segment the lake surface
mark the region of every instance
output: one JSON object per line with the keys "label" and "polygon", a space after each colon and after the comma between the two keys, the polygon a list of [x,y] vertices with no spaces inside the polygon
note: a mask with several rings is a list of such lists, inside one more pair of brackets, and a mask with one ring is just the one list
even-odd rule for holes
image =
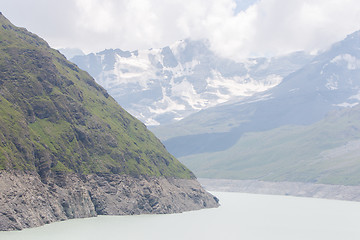
{"label": "lake surface", "polygon": [[216,209],[211,209],[168,215],[117,216],[101,216],[96,218],[78,219],[55,223],[36,228],[13,232],[0,232],[0,240],[128,240],[152,239],[163,240],[193,240],[197,239],[212,240],[273,240],[316,240],[340,240],[358,240],[360,236],[360,202],[356,202],[284,196],[214,192],[221,202],[222,206]]}

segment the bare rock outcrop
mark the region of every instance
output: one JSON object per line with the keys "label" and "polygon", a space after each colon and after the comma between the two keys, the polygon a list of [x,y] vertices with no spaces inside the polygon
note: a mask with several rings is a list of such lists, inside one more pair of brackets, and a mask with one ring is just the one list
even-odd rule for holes
{"label": "bare rock outcrop", "polygon": [[0,171],[0,230],[19,230],[25,228],[34,227],[57,221],[76,218],[94,217],[98,215],[121,215],[144,214],[157,214],[174,213],[218,206],[218,199],[205,191],[195,179],[182,179],[158,177],[149,177],[141,176],[135,177],[127,175],[105,174],[80,175],[65,173],[55,173],[47,178],[47,183],[42,182],[40,177],[37,173],[16,171],[10,172]]}

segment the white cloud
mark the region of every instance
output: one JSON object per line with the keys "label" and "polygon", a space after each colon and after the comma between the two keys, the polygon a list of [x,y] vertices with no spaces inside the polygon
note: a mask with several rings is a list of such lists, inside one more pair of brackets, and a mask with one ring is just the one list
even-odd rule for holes
{"label": "white cloud", "polygon": [[305,49],[309,51],[327,46],[333,42],[340,40],[350,33],[360,28],[360,2],[356,0],[294,0],[290,1],[282,0],[263,0],[257,5],[258,9],[258,17],[254,26],[257,33],[252,42],[256,46],[251,46],[252,49],[256,49],[261,53],[267,52],[270,54],[275,53],[292,51],[298,49]]}
{"label": "white cloud", "polygon": [[214,49],[218,52],[226,56],[236,58],[240,58],[244,56],[254,55],[258,56],[284,54],[285,53],[298,50],[305,50],[309,52],[327,47],[334,42],[342,39],[348,34],[360,29],[360,2],[356,0],[347,0],[343,1],[335,0],[263,0],[254,5],[244,12],[240,12],[237,16],[227,18],[222,27],[216,28],[220,32],[217,38],[213,36],[209,28],[210,39]]}
{"label": "white cloud", "polygon": [[[213,50],[227,57],[238,59],[253,55],[275,55],[297,50],[303,50],[311,51],[329,46],[333,42],[340,40],[350,33],[360,29],[360,1],[356,0],[219,0],[64,0],[60,1],[54,0],[0,0],[1,11],[12,21],[17,25],[24,26],[42,36],[54,47],[78,47],[88,52],[100,51],[106,48],[120,48],[124,50],[155,48],[168,45],[180,39],[189,38],[199,39],[206,38],[210,40]],[[246,11],[240,11],[240,7],[249,7]]]}
{"label": "white cloud", "polygon": [[112,30],[113,26],[115,25],[115,21],[112,10],[114,9],[113,1],[107,0],[76,0],[76,5],[80,14],[78,18],[75,20],[78,28],[80,29],[84,29],[91,32],[101,33],[105,33]]}

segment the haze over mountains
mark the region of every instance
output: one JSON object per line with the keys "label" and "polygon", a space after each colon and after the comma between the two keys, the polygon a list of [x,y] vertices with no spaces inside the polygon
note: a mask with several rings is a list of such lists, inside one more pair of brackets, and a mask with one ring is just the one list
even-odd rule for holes
{"label": "haze over mountains", "polygon": [[110,49],[94,54],[75,56],[72,60],[81,68],[89,72],[122,106],[149,126],[175,122],[184,118],[195,112],[232,100],[239,97],[250,96],[257,92],[264,91],[280,83],[285,76],[301,67],[312,59],[310,55],[300,52],[274,58],[261,58],[247,59],[242,62],[237,62],[219,57],[210,50],[207,41],[199,41],[185,40],[177,42],[170,46],[159,49],[142,50],[130,52],[117,49]]}
{"label": "haze over mountains", "polygon": [[360,96],[360,31],[348,36],[342,41],[335,44],[329,49],[320,54],[302,68],[286,77],[279,85],[265,92],[238,101],[207,109],[199,112],[174,124],[167,126],[161,126],[154,130],[160,138],[166,139],[165,144],[168,149],[202,177],[213,177],[247,179],[246,178],[282,181],[307,181],[348,184],[358,184],[358,144],[359,130],[358,121]]}
{"label": "haze over mountains", "polygon": [[[279,85],[265,92],[257,94],[253,96],[236,101],[223,104],[218,107],[210,108],[193,115],[177,123],[171,125],[171,133],[161,134],[162,126],[158,127],[156,131],[162,139],[167,139],[187,135],[189,131],[193,134],[226,133],[226,132],[233,133],[237,132],[235,136],[240,136],[240,133],[266,130],[285,125],[305,125],[313,123],[323,118],[329,111],[346,107],[355,106],[360,101],[358,96],[360,84],[358,72],[359,69],[358,50],[359,33],[357,32],[347,37],[344,41],[335,44],[328,50],[314,58],[311,62],[295,72],[286,77]],[[165,125],[162,129],[168,129]]]}
{"label": "haze over mountains", "polygon": [[[134,101],[126,106],[131,109],[137,104],[138,114],[143,113],[142,120],[149,124],[161,124],[152,130],[161,138],[169,151],[178,157],[201,177],[249,179],[258,179],[276,181],[304,181],[349,184],[357,184],[357,140],[359,133],[356,120],[359,110],[357,106],[360,101],[360,52],[360,40],[359,32],[355,32],[325,51],[320,52],[317,56],[310,56],[300,52],[281,57],[268,59],[264,58],[252,59],[239,63],[217,57],[209,51],[204,42],[182,41],[168,48],[146,51],[142,63],[147,62],[144,66],[150,66],[148,59],[158,58],[154,66],[135,70],[125,67],[126,59],[133,61],[131,66],[140,65],[139,52],[125,53],[118,50],[108,50],[101,53],[78,57],[87,61],[77,61],[79,65],[87,63],[89,68],[95,62],[107,62],[111,53],[115,61],[102,65],[105,71],[98,65],[97,80],[114,93],[118,101]],[[141,91],[125,100],[126,91],[133,93],[140,82],[144,86]],[[149,86],[154,80],[153,75],[145,77],[146,69],[156,73],[158,85]],[[129,82],[124,72],[133,79],[133,91]],[[116,66],[124,66],[121,74],[117,74]],[[120,87],[124,98],[119,97]],[[187,87],[177,88],[182,84]],[[188,94],[190,89],[194,95]],[[203,100],[197,102],[192,99]],[[176,71],[181,66],[181,71]],[[152,80],[146,81],[147,77]]]}

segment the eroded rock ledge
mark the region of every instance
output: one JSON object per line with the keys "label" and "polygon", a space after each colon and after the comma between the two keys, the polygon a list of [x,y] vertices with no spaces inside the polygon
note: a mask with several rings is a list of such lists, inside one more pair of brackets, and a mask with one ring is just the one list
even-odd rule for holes
{"label": "eroded rock ledge", "polygon": [[75,218],[94,217],[98,215],[120,215],[177,213],[185,211],[216,207],[218,206],[218,199],[205,191],[195,179],[158,178],[141,176],[135,177],[126,175],[104,174],[83,175],[60,173],[52,174],[44,184],[37,173],[12,172],[0,171],[0,230],[17,230],[25,228],[40,226],[52,222]]}

